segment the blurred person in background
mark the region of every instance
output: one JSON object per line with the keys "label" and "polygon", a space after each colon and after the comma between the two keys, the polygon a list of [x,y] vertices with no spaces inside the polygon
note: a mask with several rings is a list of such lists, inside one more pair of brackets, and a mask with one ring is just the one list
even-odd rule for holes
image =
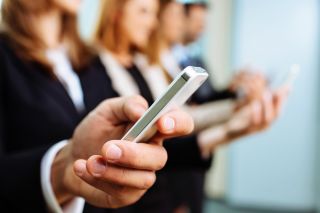
{"label": "blurred person in background", "polygon": [[[199,40],[205,30],[206,22],[206,16],[208,8],[207,2],[199,1],[194,1],[197,3],[190,3],[191,1],[184,5],[181,1],[169,0],[161,0],[161,10],[159,18],[160,22],[159,24],[158,41],[154,42],[158,43],[157,49],[160,53],[160,60],[163,67],[173,79],[183,68],[190,66],[199,66],[208,69],[200,55],[195,54],[189,46]],[[247,94],[245,98],[252,99],[260,97],[266,86],[266,79],[254,70],[250,71],[244,70],[240,74],[235,77],[230,84],[230,88],[221,91],[214,89],[209,80],[201,87],[193,98],[198,103],[204,103],[213,100],[233,99],[237,97],[238,93],[237,89],[241,88],[241,92]]]}
{"label": "blurred person in background", "polygon": [[[161,69],[156,62],[150,64],[147,57],[143,54],[145,49],[149,42],[149,38],[155,36],[155,30],[158,20],[157,16],[159,4],[158,0],[102,0],[102,10],[101,15],[94,38],[94,42],[97,46],[100,52],[100,57],[112,82],[113,89],[121,96],[140,94],[147,100],[150,105],[163,93],[169,84],[169,82]],[[146,195],[138,202],[132,206],[114,211],[115,212],[137,212],[142,213],[157,212],[161,213],[170,212],[171,208],[167,193],[168,190],[166,174],[159,172],[156,183]],[[185,163],[186,167],[196,166],[207,163],[207,161],[203,161],[199,153],[193,150],[198,149],[196,144],[187,144],[182,144],[180,152],[184,154],[189,163]],[[173,147],[166,148],[170,159],[174,159],[177,155],[177,150],[174,145]],[[176,167],[180,167],[171,160],[166,168]],[[168,142],[164,144],[167,146]]]}
{"label": "blurred person in background", "polygon": [[[159,48],[163,43],[159,42],[158,37],[165,36],[155,29],[160,29],[157,23],[159,2],[155,0],[102,0],[102,11],[94,38],[94,42],[99,50],[101,59],[112,82],[113,88],[121,96],[140,94],[151,104],[167,87],[171,79],[170,75],[164,70],[159,57]],[[272,123],[277,116],[281,103],[285,99],[284,95],[277,94],[275,95],[268,93],[268,99],[257,98],[255,102],[249,104],[236,114],[227,122],[210,131],[210,146],[201,146],[197,141],[197,134],[181,141],[177,139],[164,144],[167,150],[169,159],[165,169],[158,177],[156,184],[145,195],[140,201],[130,207],[117,210],[114,212],[172,212],[172,199],[169,188],[175,187],[168,183],[167,174],[171,172],[175,174],[176,170],[199,170],[207,169],[210,165],[211,161],[210,156],[216,145],[267,127]],[[242,120],[244,114],[244,120],[245,125],[232,125],[236,121]],[[162,0],[160,2],[160,20],[164,8]],[[203,191],[202,187],[195,187],[200,191],[202,195]],[[208,117],[216,117],[214,112]],[[195,108],[192,106],[188,108],[192,111]],[[233,111],[233,106],[230,111],[230,115]],[[202,153],[206,153],[204,158]],[[202,196],[200,198],[202,206]]]}
{"label": "blurred person in background", "polygon": [[[162,145],[162,140],[167,137],[188,134],[192,129],[193,125],[191,117],[181,111],[173,111],[162,117],[157,124],[160,134],[152,139],[148,145],[115,140],[122,137],[127,129],[146,111],[147,105],[146,101],[140,97],[107,99],[117,96],[101,62],[91,49],[84,44],[78,35],[76,17],[81,1],[47,0],[4,0],[1,9],[2,18],[0,39],[0,163],[2,170],[0,177],[0,212],[105,212],[104,208],[115,208],[128,205],[137,201],[155,181],[155,172],[163,167],[168,156]],[[84,199],[89,203],[100,208],[95,208],[87,204],[83,211]]]}
{"label": "blurred person in background", "polygon": [[[244,136],[257,130],[254,124],[247,121],[251,118],[249,111],[251,106],[253,106],[253,111],[256,111],[256,101],[263,99],[265,103],[269,102],[269,108],[276,112],[280,109],[278,103],[282,102],[287,92],[286,87],[273,94],[266,88],[266,82],[265,77],[251,70],[250,71],[244,70],[234,77],[229,88],[221,91],[216,90],[208,81],[194,94],[190,101],[190,111],[195,121],[195,134],[187,138],[177,140],[182,144],[186,141],[192,141],[199,146],[204,159],[209,159],[216,148],[221,144],[232,141],[237,134],[229,134],[234,127],[239,128],[241,126],[245,129],[253,129],[253,131],[243,131],[239,136]],[[203,2],[191,3],[184,5],[178,1],[170,0],[160,0],[159,26],[157,35],[149,46],[149,56],[155,57],[154,51],[158,51],[158,56],[162,67],[169,77],[174,78],[185,66],[197,66],[206,67],[202,59],[194,54],[187,46],[191,43],[197,41],[202,34],[205,28],[205,24],[207,8],[207,4]],[[207,164],[207,168],[203,167],[192,171],[187,170],[169,174],[169,182],[174,208],[177,212],[202,212],[204,176],[210,164]],[[275,116],[268,123],[265,127],[271,124]],[[238,94],[242,94],[239,100]],[[170,146],[175,145],[172,143],[167,145]],[[216,106],[220,106],[218,110]]]}

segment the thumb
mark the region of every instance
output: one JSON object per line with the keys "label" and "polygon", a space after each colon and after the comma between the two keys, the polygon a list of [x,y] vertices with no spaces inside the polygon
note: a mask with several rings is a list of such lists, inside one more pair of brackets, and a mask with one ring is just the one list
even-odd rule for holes
{"label": "thumb", "polygon": [[101,103],[95,110],[97,114],[101,116],[108,122],[112,123],[113,125],[117,125],[122,124],[126,122],[134,122],[136,121],[144,114],[148,107],[148,104],[145,99],[144,99],[140,96],[132,96],[130,97],[124,97],[109,99]]}

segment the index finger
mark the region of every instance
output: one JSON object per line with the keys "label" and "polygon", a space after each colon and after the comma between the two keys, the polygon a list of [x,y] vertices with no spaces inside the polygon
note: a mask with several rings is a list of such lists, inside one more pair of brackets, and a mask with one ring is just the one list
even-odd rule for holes
{"label": "index finger", "polygon": [[110,122],[114,125],[117,125],[122,124],[126,122],[133,122],[138,120],[144,113],[147,109],[148,108],[148,104],[145,99],[140,96],[130,96],[132,97],[127,97],[115,98],[109,99],[101,103],[97,108],[96,112],[100,115],[105,119]]}
{"label": "index finger", "polygon": [[165,149],[161,146],[153,144],[139,143],[134,143],[129,141],[119,140],[111,141],[104,144],[102,148],[102,155],[107,162],[117,165],[133,169],[139,169],[144,170],[155,171],[159,170],[163,168],[167,160],[167,153]]}

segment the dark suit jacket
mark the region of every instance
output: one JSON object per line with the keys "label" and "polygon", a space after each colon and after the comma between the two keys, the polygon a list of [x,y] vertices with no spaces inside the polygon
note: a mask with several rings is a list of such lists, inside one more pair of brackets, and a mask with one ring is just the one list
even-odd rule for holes
{"label": "dark suit jacket", "polygon": [[84,94],[84,99],[86,110],[83,114],[79,114],[76,110],[70,98],[62,85],[59,81],[55,80],[42,69],[40,65],[22,60],[16,55],[5,38],[1,37],[0,42],[0,149],[0,212],[45,212],[46,209],[40,186],[40,163],[44,154],[50,146],[62,140],[71,138],[73,132],[76,126],[87,113],[93,109],[104,99],[117,96],[117,94],[112,90],[110,80],[105,73],[104,68],[97,57],[88,68],[80,71],[79,75]]}

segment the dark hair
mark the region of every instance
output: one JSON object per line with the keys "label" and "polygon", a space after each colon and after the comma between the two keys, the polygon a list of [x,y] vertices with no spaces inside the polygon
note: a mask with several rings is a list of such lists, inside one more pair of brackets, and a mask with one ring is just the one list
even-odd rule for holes
{"label": "dark hair", "polygon": [[203,2],[192,3],[188,3],[184,4],[185,10],[186,15],[189,15],[191,8],[195,6],[197,7],[201,7],[205,9],[208,9],[209,8],[209,4],[208,3],[203,1]]}

